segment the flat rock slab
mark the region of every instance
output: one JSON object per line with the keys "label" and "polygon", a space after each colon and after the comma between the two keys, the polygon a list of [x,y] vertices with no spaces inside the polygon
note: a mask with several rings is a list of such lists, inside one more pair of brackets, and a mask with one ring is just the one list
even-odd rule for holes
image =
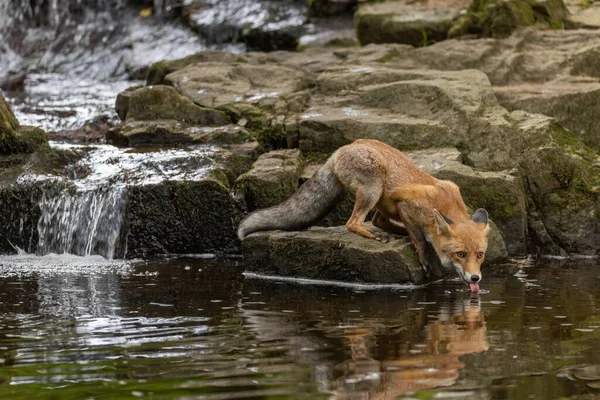
{"label": "flat rock slab", "polygon": [[390,242],[385,244],[358,236],[343,227],[314,227],[309,230],[287,232],[277,231],[256,233],[248,236],[243,243],[244,264],[248,272],[277,276],[340,281],[354,283],[391,284],[409,284],[418,285],[427,283],[432,279],[438,279],[448,276],[453,276],[453,272],[444,270],[433,252],[429,252],[428,258],[432,268],[430,278],[425,275],[413,246],[408,238],[397,236],[391,238]]}

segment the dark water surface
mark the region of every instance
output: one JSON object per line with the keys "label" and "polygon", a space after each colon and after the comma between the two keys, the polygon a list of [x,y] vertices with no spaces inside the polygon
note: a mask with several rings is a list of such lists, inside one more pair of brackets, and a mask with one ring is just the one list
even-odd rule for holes
{"label": "dark water surface", "polygon": [[598,398],[600,392],[600,353],[600,271],[596,262],[553,263],[522,267],[516,275],[485,272],[484,293],[472,298],[462,285],[447,284],[409,291],[384,289],[372,290],[295,284],[244,278],[240,262],[181,259],[134,263],[108,262],[100,258],[11,256],[0,258],[0,399],[116,399],[135,398],[172,399],[283,399],[287,398],[388,399],[402,398],[435,399],[509,399]]}

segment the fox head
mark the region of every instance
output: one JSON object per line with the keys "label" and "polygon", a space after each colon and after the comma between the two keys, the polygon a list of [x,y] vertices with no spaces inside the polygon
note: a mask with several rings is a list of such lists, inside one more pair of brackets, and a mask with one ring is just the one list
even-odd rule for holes
{"label": "fox head", "polygon": [[482,279],[481,266],[484,260],[488,244],[487,235],[489,229],[488,220],[488,212],[484,209],[479,209],[473,214],[472,218],[455,222],[434,208],[433,212],[437,233],[433,238],[432,243],[443,265],[455,269],[461,278],[470,285],[472,290],[479,290],[478,282]]}

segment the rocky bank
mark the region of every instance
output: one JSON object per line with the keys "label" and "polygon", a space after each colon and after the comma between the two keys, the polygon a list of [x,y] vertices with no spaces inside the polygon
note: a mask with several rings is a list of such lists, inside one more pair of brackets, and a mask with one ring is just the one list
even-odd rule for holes
{"label": "rocky bank", "polygon": [[[450,3],[431,29],[431,6],[390,3],[361,6],[354,15],[358,38],[364,47],[337,43],[328,47],[309,46],[298,51],[246,52],[206,51],[177,60],[154,63],[147,71],[146,86],[133,87],[118,95],[115,107],[121,122],[107,133],[107,141],[140,153],[161,151],[158,147],[195,149],[211,145],[210,172],[201,178],[169,177],[158,183],[128,183],[120,242],[125,256],[202,252],[239,252],[242,248],[233,235],[242,214],[281,202],[306,181],[336,148],[360,138],[376,138],[406,152],[418,166],[436,177],[456,181],[469,208],[486,207],[493,222],[487,261],[496,262],[532,254],[600,256],[600,123],[597,97],[600,92],[600,31],[572,23],[574,19],[562,2],[516,10],[492,2],[485,15],[477,14],[483,3]],[[351,213],[352,199],[350,194],[316,228],[302,232],[252,234],[242,245],[247,268],[257,272],[330,279],[418,284],[448,274],[438,265],[429,278],[424,276],[406,239],[398,238],[387,245],[366,241],[335,227],[343,224]],[[29,226],[17,220],[19,212],[3,213],[10,240],[35,252],[35,197],[33,190],[18,198],[31,198]],[[19,145],[19,126],[4,101],[1,109],[3,143],[13,143],[7,152],[32,151]],[[313,1],[309,7],[311,15],[354,12],[356,3]],[[15,179],[33,164],[21,161],[19,169],[3,176],[4,206],[18,211],[8,194],[16,191]],[[424,21],[409,26],[393,13],[414,13],[418,6]],[[373,26],[381,23],[381,15],[395,23],[391,33]],[[498,31],[481,29],[487,18],[511,23],[494,25]],[[414,29],[427,37],[425,42],[413,39]],[[194,29],[204,29],[196,14]],[[555,29],[558,22],[576,30]],[[68,176],[64,165],[54,174]],[[223,35],[238,32],[225,26]],[[244,27],[244,36],[258,27]],[[10,251],[7,239],[0,249]],[[381,269],[362,268],[381,264]],[[195,166],[186,164],[189,173]]]}

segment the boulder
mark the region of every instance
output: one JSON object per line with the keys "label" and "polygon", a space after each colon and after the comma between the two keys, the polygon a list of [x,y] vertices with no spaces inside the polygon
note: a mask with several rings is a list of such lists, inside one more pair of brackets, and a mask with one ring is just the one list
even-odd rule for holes
{"label": "boulder", "polygon": [[547,28],[561,28],[568,12],[566,7],[562,0],[543,0],[539,1],[513,0],[473,0],[467,11],[452,27],[448,35],[452,37],[468,34],[483,37],[506,37],[519,28],[536,25]]}
{"label": "boulder", "polygon": [[454,1],[450,7],[447,2],[439,1],[428,2],[387,2],[370,4],[360,7],[354,16],[357,36],[361,44],[378,43],[400,43],[418,46],[425,46],[446,39],[448,31],[456,19],[460,16],[461,10],[467,7],[468,1]]}
{"label": "boulder", "polygon": [[532,113],[548,115],[556,119],[561,125],[570,130],[583,142],[597,151],[600,151],[600,81],[595,79],[567,77],[567,78],[540,84],[528,84],[505,86],[495,86],[494,90],[501,105],[511,111],[518,110],[524,110]]}
{"label": "boulder", "polygon": [[596,2],[590,1],[592,2],[582,2],[569,8],[570,15],[567,18],[565,22],[565,26],[570,29],[577,29],[581,28],[592,29],[600,29],[600,5]]}
{"label": "boulder", "polygon": [[485,73],[493,85],[513,85],[549,82],[564,76],[581,76],[599,78],[600,74],[598,67],[600,38],[596,31],[583,29],[570,31],[558,30],[543,30],[525,29],[516,32],[506,39],[450,40],[437,43],[431,46],[418,48],[389,59],[385,64],[388,68],[417,69],[428,68],[447,71],[451,70],[478,69]]}
{"label": "boulder", "polygon": [[480,72],[471,70],[447,72],[424,70],[406,70],[392,69],[381,66],[349,66],[345,67],[332,67],[317,77],[318,91],[312,98],[311,106],[295,119],[286,130],[290,142],[296,142],[303,152],[331,153],[340,146],[361,138],[371,138],[380,140],[400,149],[409,149],[429,147],[458,146],[465,142],[471,131],[489,129],[490,120],[507,111],[498,106],[486,76]]}
{"label": "boulder", "polygon": [[309,8],[309,16],[328,17],[345,14],[351,14],[355,9],[358,3],[358,0],[306,0]]}
{"label": "boulder", "polygon": [[221,0],[213,3],[202,1],[193,1],[184,7],[183,12],[184,20],[193,30],[197,32],[209,43],[245,43],[248,49],[267,51],[280,50],[295,50],[298,38],[306,31],[307,6],[300,1],[287,0],[257,2],[252,0]]}
{"label": "boulder", "polygon": [[226,125],[230,121],[223,112],[197,105],[188,98],[179,94],[172,86],[157,85],[145,87],[133,88],[120,93],[117,98],[115,107],[118,115],[124,121],[141,121],[174,120],[187,125],[208,126]]}
{"label": "boulder", "polygon": [[11,108],[0,92],[0,155],[20,153],[31,153],[48,147],[48,139],[45,132],[40,128],[28,126],[21,126],[13,113]]}
{"label": "boulder", "polygon": [[112,143],[124,146],[135,146],[191,144],[213,144],[222,145],[239,144],[253,141],[255,139],[242,127],[232,124],[214,127],[208,126],[188,126],[176,120],[160,120],[158,121],[133,121],[125,122],[119,126],[109,129],[106,135],[107,140],[111,141]]}
{"label": "boulder", "polygon": [[278,204],[284,201],[294,193],[298,186],[298,180],[302,170],[302,161],[300,153],[297,149],[272,151],[261,155],[252,166],[251,170],[238,177],[233,190],[237,197],[244,200],[248,211],[252,211],[273,206]]}
{"label": "boulder", "polygon": [[167,181],[153,185],[134,186],[129,191],[126,215],[127,233],[127,258],[133,258],[164,254],[220,253],[236,251],[237,247],[234,222],[239,219],[240,215],[229,193],[229,187],[218,172],[196,181]]}
{"label": "boulder", "polygon": [[209,62],[191,65],[167,75],[165,81],[198,105],[205,107],[217,107],[232,103],[248,103],[266,107],[273,106],[278,98],[308,88],[312,83],[310,77],[306,72],[276,65],[255,65],[247,63],[230,63]]}
{"label": "boulder", "polygon": [[408,238],[393,236],[389,243],[384,244],[349,232],[345,227],[316,227],[305,231],[293,232],[283,232],[279,231],[255,233],[246,237],[243,243],[244,266],[246,271],[262,274],[289,277],[340,281],[354,283],[389,284],[420,285],[436,279],[454,275],[453,271],[446,271],[440,264],[434,253],[429,252],[428,256],[432,266],[430,278],[426,277],[413,246]]}
{"label": "boulder", "polygon": [[245,61],[244,57],[230,52],[222,51],[204,51],[176,60],[158,62],[151,65],[148,70],[146,80],[146,85],[161,85],[165,84],[164,78],[169,74],[190,65],[205,62],[232,62],[236,61],[243,62]]}
{"label": "boulder", "polygon": [[[560,126],[553,119],[539,115],[531,115],[521,111],[516,111],[510,114],[519,124],[524,140],[530,143],[518,159],[519,167],[524,178],[525,185],[536,211],[538,211],[545,230],[554,243],[569,253],[592,255],[599,255],[600,235],[597,228],[600,223],[600,156],[577,140],[571,133]],[[540,237],[546,236],[542,232],[534,234]]]}

